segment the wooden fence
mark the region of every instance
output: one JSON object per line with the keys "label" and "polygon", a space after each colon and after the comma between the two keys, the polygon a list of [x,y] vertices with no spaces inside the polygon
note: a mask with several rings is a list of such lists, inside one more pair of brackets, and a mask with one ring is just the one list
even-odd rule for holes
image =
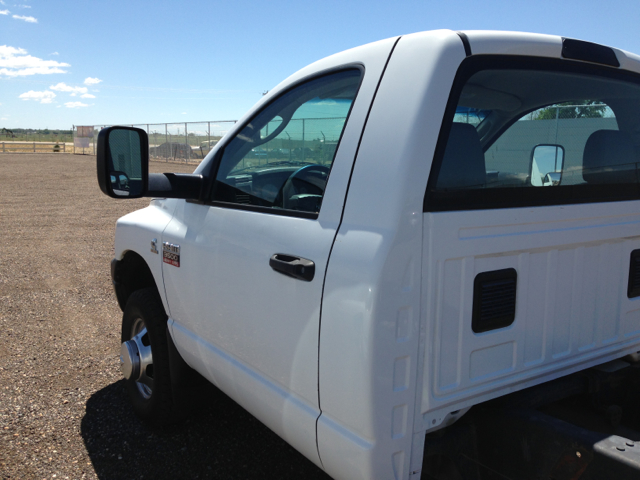
{"label": "wooden fence", "polygon": [[68,150],[65,143],[47,142],[0,142],[0,153],[65,153],[67,152],[72,153],[73,151],[72,146]]}

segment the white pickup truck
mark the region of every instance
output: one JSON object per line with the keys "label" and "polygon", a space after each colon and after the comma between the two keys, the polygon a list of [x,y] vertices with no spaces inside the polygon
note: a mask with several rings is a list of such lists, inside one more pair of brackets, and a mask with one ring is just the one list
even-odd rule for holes
{"label": "white pickup truck", "polygon": [[222,390],[331,476],[339,479],[495,478],[640,478],[639,352],[640,344],[640,57],[620,50],[568,38],[521,33],[442,30],[392,38],[336,54],[304,68],[275,87],[220,140],[192,174],[148,174],[148,140],[144,130],[115,126],[100,131],[97,161],[99,182],[103,193],[116,198],[154,197],[149,206],[118,219],[112,273],[118,301],[123,311],[122,366],[136,414],[156,425],[178,419],[194,370]]}

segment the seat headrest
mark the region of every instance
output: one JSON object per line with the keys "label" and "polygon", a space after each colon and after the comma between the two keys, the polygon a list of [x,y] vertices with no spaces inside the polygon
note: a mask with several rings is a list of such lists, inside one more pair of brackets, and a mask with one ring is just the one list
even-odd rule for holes
{"label": "seat headrest", "polygon": [[628,135],[623,132],[612,130],[599,130],[592,133],[586,142],[583,155],[583,177],[586,182],[591,184],[624,183],[636,182],[636,162],[634,145]]}
{"label": "seat headrest", "polygon": [[484,155],[478,134],[474,126],[462,123],[453,123],[449,136],[436,187],[438,189],[461,188],[481,188],[485,186],[486,180],[486,171]]}

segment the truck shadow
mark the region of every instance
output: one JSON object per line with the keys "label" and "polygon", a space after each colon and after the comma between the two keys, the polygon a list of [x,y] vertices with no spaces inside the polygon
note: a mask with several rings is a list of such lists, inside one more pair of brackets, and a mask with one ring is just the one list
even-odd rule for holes
{"label": "truck shadow", "polygon": [[93,394],[87,402],[85,415],[81,423],[81,433],[88,453],[98,478],[102,480],[123,479],[205,479],[209,478],[240,479],[256,478],[305,479],[330,479],[327,475],[215,387],[207,385],[203,394],[203,404],[196,409],[182,425],[161,431],[149,429],[134,415],[130,407],[124,386],[124,380],[120,380]]}

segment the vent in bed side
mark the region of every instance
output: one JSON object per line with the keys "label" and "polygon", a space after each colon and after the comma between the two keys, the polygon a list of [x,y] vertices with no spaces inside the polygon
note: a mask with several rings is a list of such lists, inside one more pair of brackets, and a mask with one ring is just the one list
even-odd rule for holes
{"label": "vent in bed side", "polygon": [[512,324],[515,318],[517,274],[514,268],[479,273],[476,277],[474,283],[473,313],[472,320],[472,330],[476,333],[502,328]]}
{"label": "vent in bed side", "polygon": [[635,250],[631,252],[629,273],[628,288],[628,298],[632,298],[640,296],[640,250]]}

